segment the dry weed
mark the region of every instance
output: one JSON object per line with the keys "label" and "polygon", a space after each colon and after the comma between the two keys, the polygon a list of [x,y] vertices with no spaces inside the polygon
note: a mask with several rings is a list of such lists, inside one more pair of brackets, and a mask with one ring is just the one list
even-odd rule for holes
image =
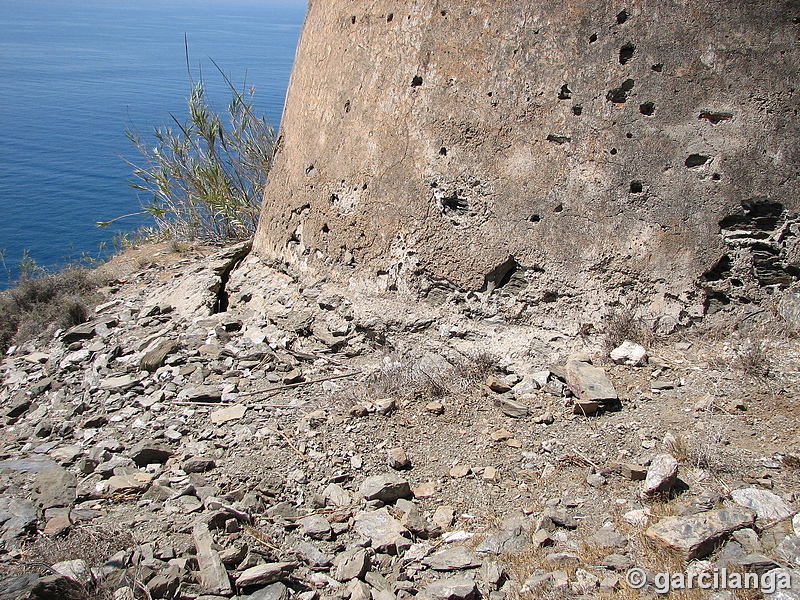
{"label": "dry weed", "polygon": [[604,346],[604,350],[609,353],[617,347],[627,340],[639,344],[647,349],[654,342],[655,336],[653,329],[641,317],[637,317],[633,309],[619,309],[610,316],[608,324],[605,331]]}
{"label": "dry weed", "polygon": [[724,424],[712,421],[705,422],[705,434],[700,436],[695,436],[686,456],[685,462],[696,468],[707,469],[713,472],[720,472],[726,470],[724,462],[724,458],[721,453],[721,449],[727,436],[727,428]]}
{"label": "dry weed", "polygon": [[682,434],[671,434],[664,438],[666,449],[677,461],[684,463],[688,460],[690,453],[690,444],[687,438]]}
{"label": "dry weed", "polygon": [[764,378],[768,376],[770,372],[770,362],[765,340],[761,340],[757,341],[749,338],[736,352],[736,366],[747,375],[756,378]]}

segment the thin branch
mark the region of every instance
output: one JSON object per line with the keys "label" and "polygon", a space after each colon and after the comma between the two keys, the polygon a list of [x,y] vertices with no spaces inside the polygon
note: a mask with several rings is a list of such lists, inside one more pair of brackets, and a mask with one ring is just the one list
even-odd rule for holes
{"label": "thin branch", "polygon": [[250,396],[258,394],[290,389],[302,386],[307,385],[345,378],[348,378],[360,374],[360,371],[352,371],[354,372],[339,375],[331,376],[323,378],[295,383],[282,385],[255,391],[240,393],[240,396]]}
{"label": "thin branch", "polygon": [[302,458],[304,459],[307,457],[300,450],[296,448],[290,439],[286,434],[279,430],[274,429],[269,427],[266,427],[267,430],[277,434],[281,436],[287,443],[292,450]]}

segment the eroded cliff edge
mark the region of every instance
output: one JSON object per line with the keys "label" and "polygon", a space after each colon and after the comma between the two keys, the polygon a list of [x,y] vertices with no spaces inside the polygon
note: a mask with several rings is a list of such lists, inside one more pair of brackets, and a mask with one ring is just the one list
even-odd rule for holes
{"label": "eroded cliff edge", "polygon": [[790,1],[710,1],[699,5],[682,2],[480,1],[415,2],[311,0],[289,88],[275,164],[268,183],[254,248],[259,255],[313,268],[332,266],[351,278],[376,278],[385,289],[407,289],[431,299],[444,299],[451,290],[489,290],[510,284],[528,295],[530,305],[561,314],[570,310],[582,321],[593,322],[611,305],[637,303],[666,327],[690,321],[719,304],[757,301],[768,290],[791,284],[797,278],[798,140],[798,45],[800,9]]}

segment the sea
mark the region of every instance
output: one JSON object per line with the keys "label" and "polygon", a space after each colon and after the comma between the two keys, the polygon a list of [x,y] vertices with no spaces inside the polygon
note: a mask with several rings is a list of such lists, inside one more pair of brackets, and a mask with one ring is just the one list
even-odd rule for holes
{"label": "sea", "polygon": [[139,211],[148,200],[130,186],[134,170],[126,161],[141,163],[141,157],[124,134],[130,129],[151,140],[154,128],[185,121],[191,81],[203,80],[208,100],[222,114],[232,96],[215,63],[238,89],[255,88],[255,112],[266,115],[277,132],[306,5],[303,0],[0,0],[0,281],[0,287],[6,287],[19,278],[21,263],[52,270],[74,263],[90,263],[107,258],[124,236],[152,223],[147,216],[138,215],[121,219],[104,229],[96,224]]}

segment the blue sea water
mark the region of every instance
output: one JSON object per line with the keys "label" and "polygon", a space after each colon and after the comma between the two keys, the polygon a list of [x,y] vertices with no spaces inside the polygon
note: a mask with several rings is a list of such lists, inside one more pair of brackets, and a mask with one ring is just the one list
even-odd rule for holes
{"label": "blue sea water", "polygon": [[54,268],[84,256],[97,257],[116,232],[133,230],[149,223],[147,216],[134,217],[117,222],[109,229],[96,228],[96,222],[138,211],[146,199],[128,186],[133,170],[122,159],[137,161],[140,157],[125,136],[126,129],[137,130],[146,137],[155,126],[171,124],[170,113],[184,121],[189,84],[183,35],[188,39],[190,69],[195,80],[202,75],[209,98],[218,111],[223,112],[231,94],[210,59],[214,60],[237,86],[254,86],[257,113],[266,113],[277,130],[306,4],[305,0],[0,0],[0,248],[6,268],[0,274],[0,287],[17,278],[19,262],[26,253],[39,265]]}

